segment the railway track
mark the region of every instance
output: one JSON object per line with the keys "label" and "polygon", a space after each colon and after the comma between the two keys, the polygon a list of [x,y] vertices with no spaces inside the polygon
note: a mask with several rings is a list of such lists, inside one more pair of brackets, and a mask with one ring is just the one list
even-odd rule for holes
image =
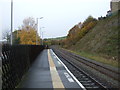
{"label": "railway track", "polygon": [[66,55],[71,57],[72,58],[73,58],[79,62],[80,62],[98,71],[110,77],[115,80],[120,81],[120,78],[118,78],[120,74],[118,71],[115,71],[110,69],[98,64],[91,61],[87,60],[86,59],[79,56],[73,54],[65,51],[66,50],[62,50],[62,52]]}
{"label": "railway track", "polygon": [[[64,59],[64,63],[67,63],[69,67],[73,67],[72,68],[73,73],[76,73],[76,76],[81,83],[87,88],[100,88],[108,90],[108,87],[99,82],[94,78],[92,77],[81,69],[80,66],[79,62],[80,63],[82,63],[100,72],[101,73],[106,75],[116,80],[118,80],[118,78],[115,78],[113,75],[114,72],[114,75],[118,75],[119,73],[107,68],[105,68],[102,66],[98,64],[91,62],[87,60],[84,59],[86,58],[81,58],[78,56],[76,56],[72,54],[67,52],[67,51],[60,50],[53,48],[55,49],[53,49],[56,54],[61,58]],[[73,69],[74,66],[74,71]]]}

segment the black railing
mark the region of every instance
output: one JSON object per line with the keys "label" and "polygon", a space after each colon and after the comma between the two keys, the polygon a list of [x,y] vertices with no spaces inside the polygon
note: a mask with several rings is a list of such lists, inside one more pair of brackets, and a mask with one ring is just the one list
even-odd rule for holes
{"label": "black railing", "polygon": [[13,46],[9,45],[3,45],[2,48],[2,90],[13,90],[20,82],[22,78],[22,77],[29,68],[32,63],[33,63],[35,59],[40,53],[44,48],[44,46],[36,45],[11,45]]}

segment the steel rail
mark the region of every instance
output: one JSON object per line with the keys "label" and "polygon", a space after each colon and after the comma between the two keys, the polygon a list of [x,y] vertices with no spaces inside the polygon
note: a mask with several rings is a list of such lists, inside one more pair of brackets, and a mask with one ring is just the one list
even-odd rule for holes
{"label": "steel rail", "polygon": [[[73,58],[78,61],[110,77],[113,79],[117,81],[120,81],[120,79],[118,77],[119,76],[119,73],[104,67],[98,64],[94,63],[82,58],[76,57],[75,55],[70,55],[69,53],[66,53],[64,52],[64,54],[68,55],[69,57]],[[113,73],[113,74],[110,74],[110,73]],[[105,69],[103,70],[103,69]],[[110,72],[108,73],[108,72]],[[96,68],[97,67],[97,68]],[[104,70],[105,70],[105,71]],[[116,74],[116,75],[115,74]]]}
{"label": "steel rail", "polygon": [[[99,86],[99,87],[103,89],[108,90],[108,88],[103,85],[93,78],[86,73],[77,66],[75,66],[77,65],[72,62],[71,61],[71,60],[66,58],[69,58],[64,54],[57,50],[55,50],[55,52],[58,56],[63,58],[65,60],[75,68],[77,69],[75,70],[79,70],[78,71],[83,73],[83,74],[89,78],[91,78],[89,79],[93,81],[91,82],[93,82]],[[57,51],[57,52],[56,53],[56,51]]]}
{"label": "steel rail", "polygon": [[95,63],[84,58],[70,53],[70,52],[63,50],[66,52],[67,55],[68,53],[72,55],[70,56],[73,56],[78,59],[81,59],[85,61],[90,63],[95,64],[95,65],[105,69],[117,74],[120,74],[120,72],[112,70],[101,65]]}

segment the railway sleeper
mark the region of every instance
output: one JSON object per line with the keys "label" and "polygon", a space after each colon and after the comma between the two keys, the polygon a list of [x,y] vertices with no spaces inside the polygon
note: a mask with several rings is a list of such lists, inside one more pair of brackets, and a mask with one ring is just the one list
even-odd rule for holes
{"label": "railway sleeper", "polygon": [[81,83],[88,82],[89,83],[93,81],[80,81]]}
{"label": "railway sleeper", "polygon": [[77,74],[76,78],[87,78],[87,77],[83,75],[79,75],[79,77]]}
{"label": "railway sleeper", "polygon": [[78,78],[81,80],[88,80],[89,81],[91,79],[87,78]]}
{"label": "railway sleeper", "polygon": [[[92,86],[95,86],[95,83],[83,83],[81,84],[88,86],[86,85],[90,86],[88,85]],[[97,85],[96,84],[96,86],[97,86]]]}
{"label": "railway sleeper", "polygon": [[86,85],[87,84],[91,85],[95,85],[95,83],[91,82],[80,82],[84,85],[85,84]]}

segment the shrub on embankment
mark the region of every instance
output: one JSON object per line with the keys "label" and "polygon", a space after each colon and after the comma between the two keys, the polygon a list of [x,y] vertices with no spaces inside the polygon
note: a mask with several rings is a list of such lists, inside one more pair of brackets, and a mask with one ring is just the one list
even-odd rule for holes
{"label": "shrub on embankment", "polygon": [[64,41],[66,45],[66,47],[70,47],[70,46],[74,45],[82,38],[93,28],[94,28],[97,23],[97,20],[91,16],[89,16],[82,24],[80,28],[79,25],[75,25],[72,29],[70,29],[68,34],[66,40]]}
{"label": "shrub on embankment", "polygon": [[70,48],[74,50],[87,52],[94,53],[102,54],[103,56],[114,57],[117,59],[118,53],[118,31],[120,30],[120,26],[118,26],[118,15],[114,15],[116,16],[112,16],[102,20],[98,21],[97,25],[92,29],[81,39],[74,45],[71,47]]}
{"label": "shrub on embankment", "polygon": [[[82,53],[87,54],[92,57],[95,55],[100,56],[97,58],[102,57],[104,58],[108,60],[106,61],[109,62],[109,60],[118,60],[118,56],[119,42],[120,38],[118,34],[118,33],[120,29],[120,25],[119,27],[120,21],[119,23],[120,19],[120,13],[116,13],[118,14],[115,14],[111,16],[107,17],[97,21],[97,23],[93,28],[89,29],[87,33],[85,33],[82,37],[77,39],[77,42],[76,39],[72,37],[71,40],[69,37],[70,33],[69,33],[67,38],[66,41],[67,43],[63,46],[66,48],[70,50],[74,51],[78,53]],[[71,35],[72,36],[78,36],[76,35],[80,33],[79,31],[79,33]],[[72,41],[76,43],[74,43],[72,45]]]}

